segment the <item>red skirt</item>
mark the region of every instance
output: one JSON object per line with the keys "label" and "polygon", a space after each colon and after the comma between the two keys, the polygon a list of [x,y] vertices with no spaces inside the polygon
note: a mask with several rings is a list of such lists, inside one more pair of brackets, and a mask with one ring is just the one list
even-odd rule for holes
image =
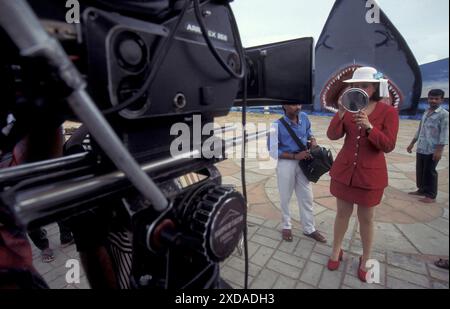
{"label": "red skirt", "polygon": [[366,207],[374,207],[380,205],[384,193],[384,189],[375,190],[371,190],[359,188],[348,186],[332,179],[330,187],[330,191],[332,195],[341,200],[361,206]]}

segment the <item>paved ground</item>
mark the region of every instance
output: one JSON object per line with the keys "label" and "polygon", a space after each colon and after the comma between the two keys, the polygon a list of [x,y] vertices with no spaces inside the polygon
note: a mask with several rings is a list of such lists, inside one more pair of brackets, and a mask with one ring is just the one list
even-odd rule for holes
{"label": "paved ground", "polygon": [[[332,232],[336,206],[335,200],[329,193],[329,177],[325,176],[314,187],[316,222],[318,229],[326,235],[329,240],[325,245],[316,243],[302,235],[296,203],[294,195],[291,204],[292,213],[295,220],[294,229],[294,240],[291,244],[280,240],[280,212],[279,197],[274,169],[261,169],[261,163],[267,164],[267,154],[261,153],[258,158],[249,159],[246,168],[247,174],[249,205],[249,224],[250,288],[417,288],[449,288],[449,273],[434,266],[432,262],[441,257],[448,258],[449,252],[449,161],[448,148],[439,167],[439,196],[436,204],[428,205],[422,204],[406,193],[415,189],[415,155],[410,155],[405,150],[415,132],[419,122],[406,120],[402,120],[396,151],[387,156],[390,184],[385,193],[382,205],[376,209],[376,227],[374,249],[374,258],[380,262],[380,284],[362,284],[356,277],[358,258],[362,251],[357,219],[353,218],[345,238],[344,248],[345,252],[344,262],[338,272],[329,272],[325,267],[331,250]],[[33,248],[35,266],[42,274],[52,288],[89,288],[82,271],[81,284],[68,285],[65,279],[66,269],[65,264],[68,259],[77,258],[74,246],[58,250],[59,242],[58,229],[55,224],[47,228],[52,247],[56,249],[56,260],[48,264],[43,264],[40,260],[38,249]],[[243,265],[243,257],[236,253],[222,264],[222,275],[233,287],[242,288],[244,280]],[[330,143],[325,134],[330,118],[324,117],[311,117],[315,134],[320,144],[330,146],[336,154],[342,146],[342,141]],[[240,190],[240,160],[234,159],[219,164],[224,183],[236,185]],[[249,122],[269,123],[279,117],[255,115],[249,117]],[[218,119],[221,124],[238,121],[238,116],[233,114],[226,118]],[[257,148],[257,143],[250,143],[250,150]]]}

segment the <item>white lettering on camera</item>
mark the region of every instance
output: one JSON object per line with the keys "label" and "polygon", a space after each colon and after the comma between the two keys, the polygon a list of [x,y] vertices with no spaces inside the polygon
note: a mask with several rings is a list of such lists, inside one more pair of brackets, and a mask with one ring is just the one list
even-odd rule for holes
{"label": "white lettering on camera", "polygon": [[[228,40],[228,36],[224,34],[217,32],[209,30],[208,31],[208,36],[212,38],[227,42]],[[187,31],[192,32],[198,34],[202,34],[202,31],[200,27],[196,25],[191,24],[187,24],[186,29]]]}

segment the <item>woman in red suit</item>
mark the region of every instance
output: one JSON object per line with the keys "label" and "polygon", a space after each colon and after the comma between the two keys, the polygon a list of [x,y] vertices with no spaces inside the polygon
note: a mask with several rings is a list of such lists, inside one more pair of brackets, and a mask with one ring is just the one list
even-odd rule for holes
{"label": "woman in red suit", "polygon": [[369,105],[362,111],[355,113],[346,112],[341,103],[339,111],[332,120],[327,133],[330,140],[339,140],[345,136],[344,146],[338,155],[330,172],[331,180],[330,191],[337,199],[337,215],[335,221],[333,251],[328,264],[328,270],[337,270],[344,254],[341,248],[343,239],[348,227],[355,203],[358,207],[357,211],[363,248],[363,254],[360,258],[358,273],[358,278],[365,283],[367,274],[366,263],[370,258],[373,240],[374,208],[381,203],[384,191],[388,184],[388,176],[386,162],[384,154],[394,151],[399,127],[399,118],[397,110],[393,107],[380,101],[382,96],[387,93],[387,80],[381,79],[382,75],[375,68],[364,67],[356,70],[351,80],[345,81],[355,88],[359,88],[365,91],[370,99]]}

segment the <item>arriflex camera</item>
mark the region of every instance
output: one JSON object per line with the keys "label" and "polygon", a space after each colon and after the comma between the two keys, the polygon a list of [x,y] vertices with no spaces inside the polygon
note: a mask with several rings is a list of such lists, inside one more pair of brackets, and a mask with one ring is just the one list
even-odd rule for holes
{"label": "arriflex camera", "polygon": [[[60,158],[0,170],[0,204],[13,214],[12,223],[30,228],[63,219],[74,218],[74,231],[80,226],[87,227],[82,218],[90,215],[89,222],[114,221],[108,225],[110,235],[125,230],[133,235],[122,247],[132,248],[125,276],[128,282],[122,287],[143,288],[213,288],[221,286],[218,263],[229,257],[236,247],[246,227],[246,202],[243,196],[232,187],[223,184],[215,164],[226,159],[225,155],[208,159],[197,156],[201,151],[204,140],[213,136],[203,136],[199,143],[192,142],[188,153],[176,157],[170,156],[170,146],[175,138],[169,132],[174,123],[184,123],[193,131],[195,115],[201,115],[202,125],[228,114],[233,106],[296,104],[309,104],[313,102],[313,40],[308,38],[243,49],[236,22],[228,0],[133,0],[80,0],[80,23],[68,24],[65,20],[67,9],[64,1],[19,1],[0,0],[0,39],[6,51],[0,67],[1,90],[7,100],[0,104],[2,131],[2,152],[7,154],[18,141],[43,123],[56,129],[67,119],[81,121],[90,137],[89,151]],[[223,146],[235,144],[235,140],[220,140]],[[80,142],[86,138],[82,133]]]}

